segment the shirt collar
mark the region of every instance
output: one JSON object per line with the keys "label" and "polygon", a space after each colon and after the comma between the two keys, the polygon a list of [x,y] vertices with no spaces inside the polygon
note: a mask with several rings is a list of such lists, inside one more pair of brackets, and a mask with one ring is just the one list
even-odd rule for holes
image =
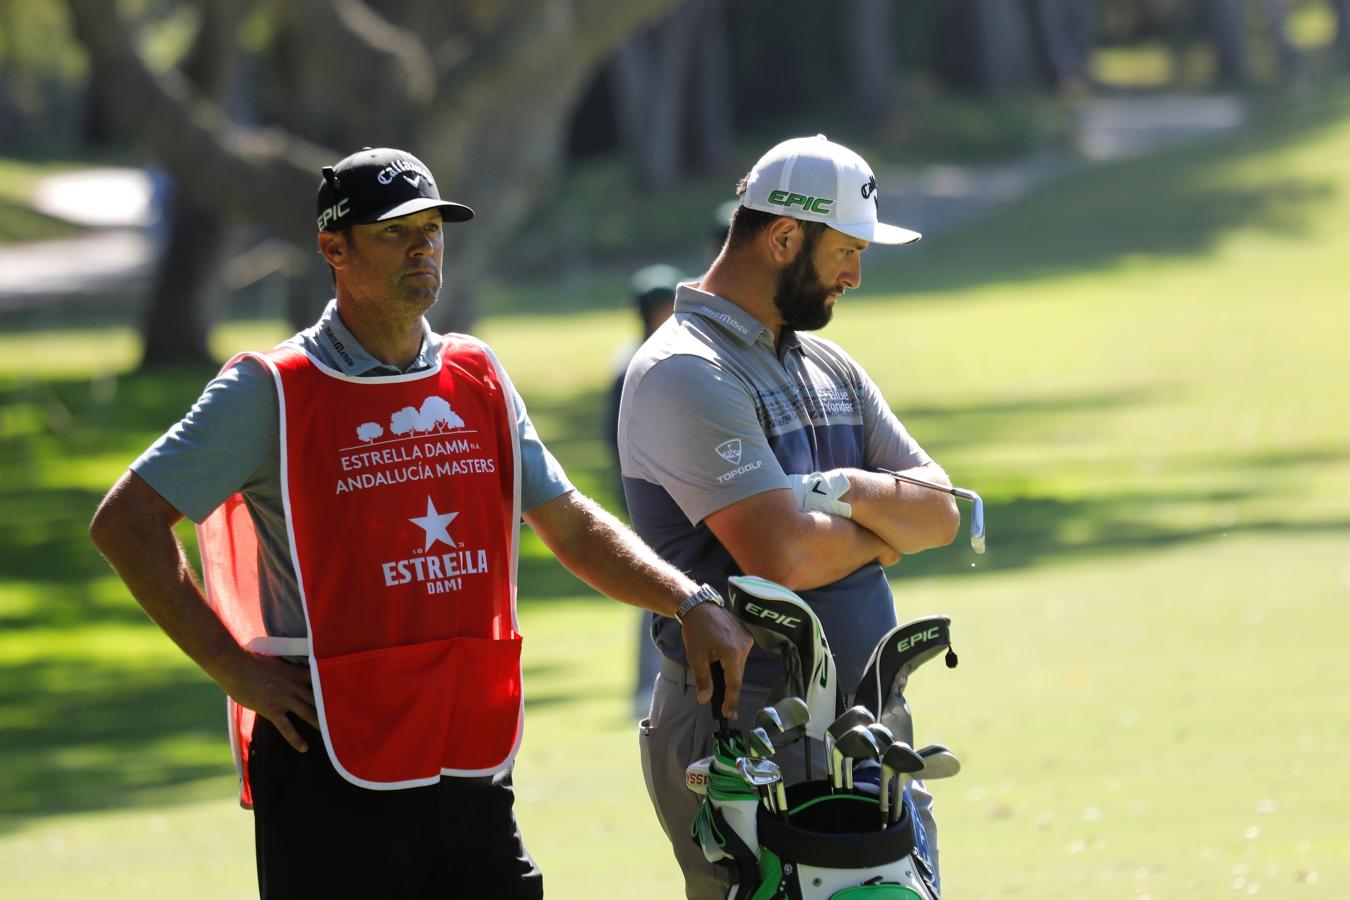
{"label": "shirt collar", "polygon": [[747,345],[762,341],[773,346],[772,335],[762,323],[738,305],[720,296],[707,292],[688,284],[680,284],[677,289],[674,312],[697,315],[715,323]]}
{"label": "shirt collar", "polygon": [[430,338],[432,333],[424,317],[421,322],[423,335],[418,355],[403,372],[375,358],[363,347],[338,314],[336,299],[330,301],[315,327],[315,339],[324,357],[328,359],[337,370],[347,375],[358,376],[400,374],[424,370],[431,367],[434,361]]}

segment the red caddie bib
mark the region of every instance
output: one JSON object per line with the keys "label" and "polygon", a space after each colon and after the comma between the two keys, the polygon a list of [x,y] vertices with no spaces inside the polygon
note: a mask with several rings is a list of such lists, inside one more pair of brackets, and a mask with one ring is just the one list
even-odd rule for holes
{"label": "red caddie bib", "polygon": [[[436,366],[424,373],[360,379],[334,371],[289,344],[255,356],[267,366],[276,380],[280,411],[281,478],[290,547],[309,631],[308,652],[315,697],[327,753],[342,777],[365,788],[394,789],[433,783],[443,775],[486,775],[507,767],[519,746],[523,721],[519,636],[515,600],[519,507],[519,449],[514,410],[504,377],[484,345],[470,337],[448,335]],[[286,642],[266,637],[259,610],[255,531],[238,494],[217,510],[199,529],[208,597],[238,641],[263,652],[290,653]],[[231,708],[234,751],[244,780],[243,802],[251,804],[246,768],[252,712]]]}

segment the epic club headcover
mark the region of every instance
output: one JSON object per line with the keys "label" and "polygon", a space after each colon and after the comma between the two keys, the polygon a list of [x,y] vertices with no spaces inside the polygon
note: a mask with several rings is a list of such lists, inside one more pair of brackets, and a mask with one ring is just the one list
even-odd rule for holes
{"label": "epic club headcover", "polygon": [[957,656],[951,648],[950,619],[945,616],[933,616],[914,620],[891,629],[877,644],[866,666],[851,704],[865,706],[877,716],[877,720],[890,729],[898,740],[913,745],[913,729],[911,715],[904,697],[904,692],[909,676],[921,665],[945,650],[947,666],[951,669],[957,665]]}
{"label": "epic club headcover", "polygon": [[784,667],[784,678],[773,687],[768,698],[770,703],[791,696],[803,697],[809,707],[810,717],[805,726],[807,737],[823,741],[826,728],[837,716],[842,706],[833,658],[820,622],[808,605],[793,592],[779,584],[754,576],[733,576],[728,580],[727,605],[749,631],[757,646],[780,657]]}

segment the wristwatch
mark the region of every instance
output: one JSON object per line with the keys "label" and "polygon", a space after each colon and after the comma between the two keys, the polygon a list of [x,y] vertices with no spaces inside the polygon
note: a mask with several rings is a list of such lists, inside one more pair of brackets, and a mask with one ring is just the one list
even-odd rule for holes
{"label": "wristwatch", "polygon": [[697,590],[688,596],[678,607],[675,613],[675,618],[682,624],[688,613],[696,607],[704,603],[712,603],[725,609],[725,604],[720,594],[713,588],[706,583],[699,586]]}

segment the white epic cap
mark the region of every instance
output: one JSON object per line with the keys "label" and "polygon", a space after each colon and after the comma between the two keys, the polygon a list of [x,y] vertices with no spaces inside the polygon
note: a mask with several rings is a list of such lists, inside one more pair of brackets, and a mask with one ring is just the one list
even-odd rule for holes
{"label": "white epic cap", "polygon": [[918,232],[878,221],[878,194],[876,178],[867,163],[854,151],[830,141],[823,135],[786,140],[771,149],[751,169],[740,205],[763,212],[823,223],[843,233],[866,241],[884,244],[908,244],[922,237]]}

